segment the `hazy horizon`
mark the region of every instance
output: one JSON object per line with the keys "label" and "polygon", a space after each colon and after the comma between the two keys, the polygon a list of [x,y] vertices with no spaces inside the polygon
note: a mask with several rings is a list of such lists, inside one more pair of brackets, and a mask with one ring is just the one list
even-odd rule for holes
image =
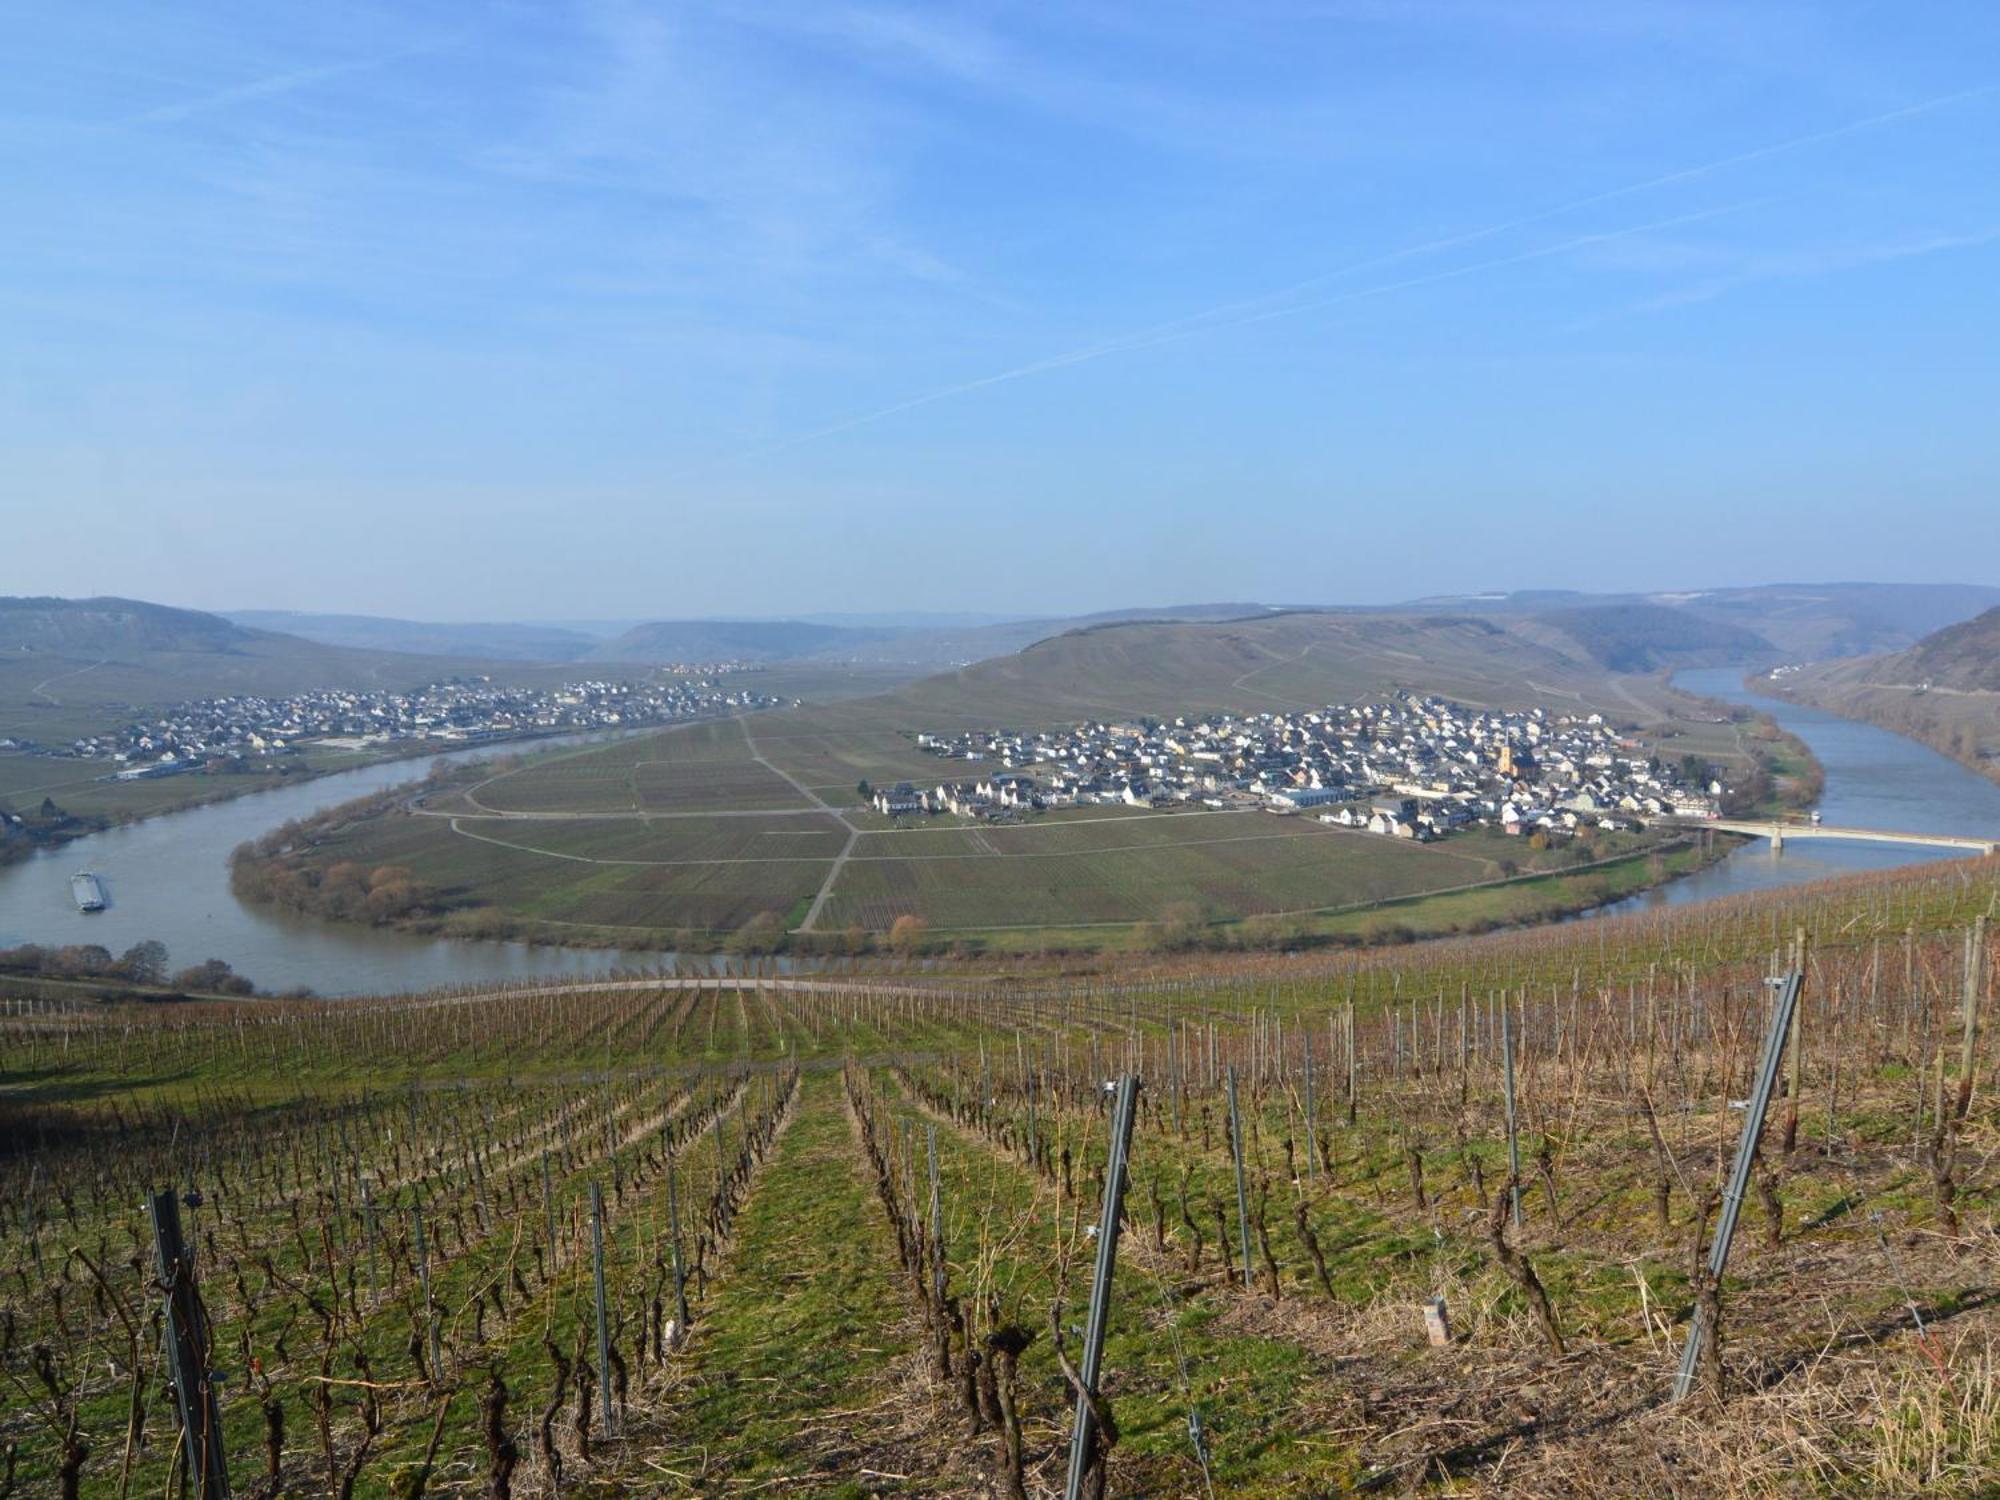
{"label": "hazy horizon", "polygon": [[870,610],[1058,616],[1150,602],[1245,599],[1370,604],[1504,587],[1642,591],[1802,577],[1927,581],[2000,552],[1993,286],[2000,232],[2000,85],[1979,66],[2000,38],[1991,8],[1615,0],[1591,8],[1462,0],[993,11],[981,6],[373,6],[282,12],[208,0],[172,12],[116,3],[23,15],[0,161],[16,231],[0,251],[8,593],[121,594],[198,608],[334,611],[415,619],[788,618]]}
{"label": "hazy horizon", "polygon": [[950,610],[900,609],[891,604],[875,610],[820,610],[682,613],[662,612],[621,615],[552,615],[529,612],[450,615],[389,614],[338,607],[188,603],[157,595],[118,595],[226,617],[291,615],[303,618],[383,620],[442,626],[513,625],[610,635],[646,623],[671,620],[714,623],[794,622],[867,627],[901,626],[949,629],[1232,604],[1274,612],[1393,608],[1453,600],[1471,601],[1540,596],[1592,599],[1623,596],[1679,600],[1742,589],[1802,590],[1860,587],[2000,589],[2000,584],[1962,578],[1929,579],[1829,578],[1816,580],[1760,579],[1741,583],[1664,585],[1654,588],[1609,591],[1564,586],[1475,589],[1449,595],[1384,597],[1380,599],[1232,600],[1225,597],[1096,602],[1050,610]]}

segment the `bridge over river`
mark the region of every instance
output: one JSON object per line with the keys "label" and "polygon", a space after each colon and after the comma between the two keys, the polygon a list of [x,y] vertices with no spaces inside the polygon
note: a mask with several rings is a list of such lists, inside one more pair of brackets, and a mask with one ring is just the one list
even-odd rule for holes
{"label": "bridge over river", "polygon": [[1688,829],[1705,828],[1769,839],[1775,852],[1781,852],[1789,839],[1826,839],[1961,850],[1969,854],[1990,856],[2000,851],[2000,842],[1984,837],[1837,826],[1803,821],[1728,819],[1665,819],[1656,820],[1654,826]]}

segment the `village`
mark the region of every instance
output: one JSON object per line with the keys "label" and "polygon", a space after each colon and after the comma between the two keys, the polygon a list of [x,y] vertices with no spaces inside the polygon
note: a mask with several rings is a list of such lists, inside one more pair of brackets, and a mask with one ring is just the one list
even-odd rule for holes
{"label": "village", "polygon": [[487,676],[456,678],[409,692],[319,690],[272,698],[253,696],[209,698],[176,706],[110,733],[47,749],[29,744],[0,742],[6,748],[100,761],[116,766],[105,779],[134,780],[189,771],[215,760],[285,755],[310,744],[337,750],[366,751],[401,743],[470,744],[524,736],[647,726],[680,720],[783,706],[784,700],[671,673],[659,682],[584,680],[544,690],[500,685]]}
{"label": "village", "polygon": [[1314,711],[1118,724],[1090,722],[1065,731],[1026,733],[994,731],[917,735],[918,746],[948,761],[992,767],[921,789],[908,782],[871,791],[871,805],[881,814],[1011,819],[1031,810],[1093,804],[1156,808],[1191,805],[1220,810],[1263,809],[1283,816],[1312,812],[1323,822],[1396,838],[1430,841],[1476,826],[1557,842],[1590,828],[1624,832],[1656,818],[1715,820],[1728,791],[1705,765],[1670,766],[1595,713],[1554,715],[1543,709],[1509,712],[1470,709],[1441,699],[1406,695],[1385,702],[1333,705]]}

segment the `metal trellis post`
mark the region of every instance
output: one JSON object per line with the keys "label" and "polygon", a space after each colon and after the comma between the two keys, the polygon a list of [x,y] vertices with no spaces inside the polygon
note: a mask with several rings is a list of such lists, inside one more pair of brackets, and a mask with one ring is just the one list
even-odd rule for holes
{"label": "metal trellis post", "polygon": [[1139,1079],[1129,1074],[1117,1081],[1101,1215],[1097,1230],[1097,1250],[1089,1311],[1078,1374],[1080,1379],[1065,1492],[1066,1500],[1080,1500],[1093,1442],[1094,1417],[1091,1404],[1098,1386],[1127,1175],[1127,1166]]}
{"label": "metal trellis post", "polygon": [[1519,1180],[1521,1170],[1517,1126],[1515,1070],[1511,1011],[1503,1008],[1501,1023],[1505,1098],[1505,1113],[1509,1155],[1511,1210],[1513,1225],[1518,1231],[1522,1222]]}
{"label": "metal trellis post", "polygon": [[686,1281],[683,1261],[677,1199],[676,1165],[670,1157],[667,1172],[667,1187],[677,1324],[677,1337],[685,1337],[689,1323],[689,1314],[685,1292]]}
{"label": "metal trellis post", "polygon": [[[1707,1273],[1711,1284],[1719,1283],[1725,1269],[1744,1194],[1748,1185],[1804,977],[1803,971],[1796,970],[1772,982],[1779,990],[1754,1091],[1749,1102],[1743,1131],[1708,1258]],[[1676,1402],[1691,1392],[1703,1342],[1711,1333],[1701,1302],[1697,1303],[1671,1394]]]}
{"label": "metal trellis post", "polygon": [[419,1267],[420,1285],[424,1303],[428,1335],[429,1359],[429,1378],[435,1382],[441,1382],[443,1377],[438,1319],[432,1293],[427,1241],[421,1209],[413,1208],[411,1212]]}
{"label": "metal trellis post", "polygon": [[1243,1262],[1243,1278],[1246,1291],[1253,1288],[1253,1259],[1250,1242],[1244,1162],[1244,1144],[1238,1104],[1236,1074],[1233,1065],[1227,1070],[1226,1080],[1236,1196],[1239,1213],[1240,1248]]}
{"label": "metal trellis post", "polygon": [[184,1242],[176,1197],[171,1190],[155,1193],[149,1201],[149,1214],[155,1241],[158,1283],[164,1297],[172,1381],[182,1426],[186,1469],[202,1500],[230,1500],[219,1409],[211,1367],[210,1330],[194,1274],[192,1254]]}
{"label": "metal trellis post", "polygon": [[594,1179],[591,1184],[591,1211],[596,1333],[602,1412],[607,1435],[613,1435],[616,1426],[613,1396],[604,1265],[602,1185]]}

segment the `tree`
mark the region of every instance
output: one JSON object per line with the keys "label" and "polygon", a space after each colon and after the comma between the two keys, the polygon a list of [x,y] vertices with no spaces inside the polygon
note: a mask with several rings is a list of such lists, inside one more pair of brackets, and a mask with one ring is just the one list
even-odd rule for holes
{"label": "tree", "polygon": [[53,955],[49,966],[65,975],[98,975],[108,972],[112,965],[112,956],[107,948],[96,944],[66,945]]}
{"label": "tree", "polygon": [[888,941],[890,947],[895,953],[907,955],[918,953],[923,949],[928,933],[928,923],[916,915],[906,913],[897,917],[889,930]]}
{"label": "tree", "polygon": [[864,803],[872,800],[873,793],[871,784],[868,779],[864,778],[857,782],[856,789],[859,796]]}
{"label": "tree", "polygon": [[117,967],[125,977],[135,983],[160,984],[166,976],[169,954],[165,944],[151,939],[134,944],[119,958]]}
{"label": "tree", "polygon": [[1169,904],[1163,912],[1160,927],[1163,946],[1171,948],[1193,947],[1203,935],[1205,924],[1202,909],[1196,903],[1189,901],[1178,901]]}
{"label": "tree", "polygon": [[1248,917],[1240,924],[1238,935],[1244,947],[1252,949],[1279,949],[1295,945],[1303,936],[1303,930],[1297,919],[1269,914],[1259,914]]}
{"label": "tree", "polygon": [[768,911],[756,914],[732,935],[730,945],[735,951],[746,954],[774,953],[784,946],[787,935],[785,920],[778,913]]}

